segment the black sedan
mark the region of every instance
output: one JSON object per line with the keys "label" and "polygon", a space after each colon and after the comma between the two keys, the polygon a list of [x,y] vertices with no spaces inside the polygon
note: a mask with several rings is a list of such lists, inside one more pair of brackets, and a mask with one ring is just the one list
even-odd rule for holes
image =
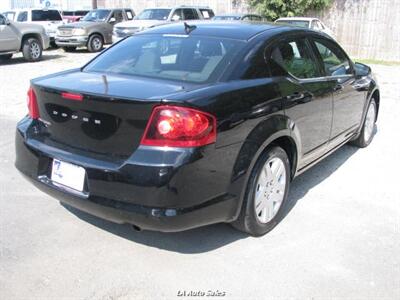
{"label": "black sedan", "polygon": [[373,138],[380,102],[380,94],[369,67],[352,62],[340,46],[327,35],[310,30],[283,25],[215,22],[175,24],[155,28],[128,38],[112,46],[81,68],[33,79],[28,94],[29,114],[18,123],[16,134],[16,167],[39,188],[67,205],[114,222],[132,224],[137,228],[162,231],[178,231],[218,222],[232,223],[236,228],[255,236],[266,234],[284,217],[287,206],[289,186],[292,179],[349,141],[359,147],[367,147]]}

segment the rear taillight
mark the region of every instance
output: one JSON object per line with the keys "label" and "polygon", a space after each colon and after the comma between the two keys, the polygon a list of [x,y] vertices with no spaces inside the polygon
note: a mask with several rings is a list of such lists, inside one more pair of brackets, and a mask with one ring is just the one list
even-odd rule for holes
{"label": "rear taillight", "polygon": [[141,141],[141,145],[154,146],[185,147],[195,147],[202,146],[216,142],[216,118],[210,114],[193,109],[175,106],[158,106],[154,108]]}
{"label": "rear taillight", "polygon": [[36,94],[35,93],[32,87],[30,87],[27,94],[27,100],[28,112],[29,116],[33,119],[37,119],[41,116],[39,116],[39,112]]}

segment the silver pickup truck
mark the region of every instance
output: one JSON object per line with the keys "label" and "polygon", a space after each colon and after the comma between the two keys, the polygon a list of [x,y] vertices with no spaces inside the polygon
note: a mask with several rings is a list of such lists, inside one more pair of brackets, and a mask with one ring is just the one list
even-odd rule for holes
{"label": "silver pickup truck", "polygon": [[86,14],[84,18],[82,18],[80,22],[72,23],[58,27],[56,35],[56,44],[60,47],[64,48],[65,51],[73,51],[78,47],[83,46],[87,47],[90,52],[97,52],[102,50],[104,44],[112,44],[112,34],[114,25],[122,21],[132,20],[135,15],[132,9],[95,9]]}
{"label": "silver pickup truck", "polygon": [[50,40],[43,26],[34,24],[27,24],[14,22],[7,19],[4,15],[0,14],[0,60],[10,59],[12,55],[18,52],[22,52],[25,60],[33,62],[41,59],[43,49],[47,49],[49,46]]}

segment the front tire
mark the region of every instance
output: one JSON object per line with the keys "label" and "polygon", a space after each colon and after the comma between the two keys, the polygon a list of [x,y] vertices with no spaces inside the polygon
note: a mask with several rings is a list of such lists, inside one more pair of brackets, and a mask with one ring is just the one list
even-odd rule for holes
{"label": "front tire", "polygon": [[373,97],[369,104],[366,115],[364,121],[362,129],[359,135],[355,140],[350,143],[354,145],[355,146],[360,148],[364,148],[368,146],[372,141],[374,137],[375,133],[375,127],[377,112],[377,106],[376,101]]}
{"label": "front tire", "polygon": [[239,230],[248,233],[253,236],[261,236],[272,230],[280,221],[283,217],[288,196],[290,181],[290,165],[288,157],[285,151],[281,147],[273,146],[268,149],[258,160],[254,167],[250,176],[245,195],[244,200],[239,217],[232,225]]}
{"label": "front tire", "polygon": [[35,62],[40,60],[42,56],[42,46],[39,40],[35,38],[27,38],[23,43],[22,51],[25,59],[26,60],[30,62]]}
{"label": "front tire", "polygon": [[100,35],[96,34],[94,34],[89,38],[87,46],[89,52],[98,52],[102,50],[104,44],[103,39]]}

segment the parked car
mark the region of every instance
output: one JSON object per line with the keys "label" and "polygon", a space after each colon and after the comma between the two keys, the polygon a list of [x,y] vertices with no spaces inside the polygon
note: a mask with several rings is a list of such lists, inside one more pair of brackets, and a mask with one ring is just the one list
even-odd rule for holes
{"label": "parked car", "polygon": [[35,8],[31,9],[26,9],[14,10],[8,11],[4,13],[9,19],[18,22],[24,22],[37,24],[42,25],[45,29],[47,34],[50,38],[50,42],[54,45],[56,31],[58,26],[64,24],[62,17],[59,11],[55,9],[50,9]]}
{"label": "parked car", "polygon": [[224,15],[218,15],[213,18],[213,20],[218,21],[236,21],[240,20],[249,21],[263,21],[263,17],[259,15],[255,14],[228,14]]}
{"label": "parked car", "polygon": [[156,8],[149,8],[144,10],[131,21],[121,23],[114,27],[113,38],[114,42],[118,41],[123,38],[149,28],[166,24],[172,22],[190,20],[210,20],[214,15],[213,10],[205,6],[178,6],[173,8],[164,8],[160,7]]}
{"label": "parked car", "polygon": [[56,36],[56,44],[61,47],[63,47],[65,51],[74,51],[77,47],[84,46],[91,52],[97,52],[103,49],[104,44],[108,44],[112,43],[112,34],[114,25],[124,21],[131,20],[135,15],[132,9],[96,9],[91,11],[82,18],[80,22],[71,23],[59,27]]}
{"label": "parked car", "polygon": [[7,19],[4,15],[0,14],[0,61],[3,60],[11,59],[14,53],[22,52],[25,60],[33,62],[40,60],[42,56],[42,50],[49,48],[49,39],[43,26],[35,24],[24,24],[11,21]]}
{"label": "parked car", "polygon": [[226,222],[254,236],[260,236],[271,230],[283,217],[288,207],[288,193],[291,180],[348,142],[360,147],[366,147],[371,143],[380,104],[380,92],[368,66],[352,62],[343,49],[331,38],[324,34],[304,28],[256,23],[189,22],[161,26],[138,33],[110,47],[83,67],[34,79],[29,89],[29,114],[18,123],[16,137],[16,167],[39,188],[67,205],[114,222],[134,224],[138,228],[163,231],[178,231],[213,223]]}
{"label": "parked car", "polygon": [[89,12],[88,10],[76,10],[74,11],[62,11],[62,15],[63,19],[66,23],[70,23],[77,22]]}
{"label": "parked car", "polygon": [[307,28],[323,32],[327,34],[332,37],[334,37],[333,31],[328,28],[323,22],[316,18],[298,17],[288,17],[286,18],[280,18],[275,21],[275,23],[282,24],[288,24],[305,28]]}

